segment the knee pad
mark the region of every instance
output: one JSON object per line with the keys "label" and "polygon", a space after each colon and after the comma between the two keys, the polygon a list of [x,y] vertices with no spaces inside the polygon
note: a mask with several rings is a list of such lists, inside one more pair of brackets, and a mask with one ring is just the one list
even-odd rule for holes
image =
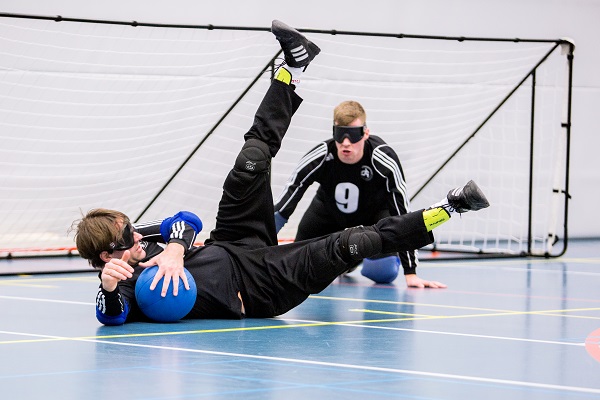
{"label": "knee pad", "polygon": [[399,257],[396,255],[378,258],[365,258],[363,261],[363,265],[361,270],[361,274],[377,283],[390,283],[396,279],[399,273],[400,261]]}
{"label": "knee pad", "polygon": [[253,173],[261,173],[269,170],[270,166],[271,158],[268,146],[266,143],[256,139],[249,139],[244,144],[235,162],[235,168],[238,170]]}
{"label": "knee pad", "polygon": [[382,241],[378,232],[372,227],[357,226],[359,227],[349,228],[342,232],[339,238],[339,245],[342,258],[347,261],[359,261],[365,258],[381,253],[382,249]]}

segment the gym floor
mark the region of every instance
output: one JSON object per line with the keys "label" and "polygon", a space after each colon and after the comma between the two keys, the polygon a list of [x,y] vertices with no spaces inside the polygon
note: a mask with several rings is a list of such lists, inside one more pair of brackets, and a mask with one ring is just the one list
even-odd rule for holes
{"label": "gym floor", "polygon": [[[355,270],[284,316],[272,319],[220,320],[193,320],[167,324],[135,323],[117,327],[104,327],[96,321],[94,303],[98,280],[96,272],[74,272],[87,266],[78,258],[17,259],[0,261],[0,316],[0,395],[6,399],[239,399],[366,399],[402,398],[411,399],[600,399],[600,241],[571,241],[567,255],[556,259],[533,258],[454,261],[422,261],[419,276],[449,284],[447,289],[407,289],[401,277],[392,285],[375,285]],[[26,271],[45,272],[58,267],[66,273],[14,273]]]}

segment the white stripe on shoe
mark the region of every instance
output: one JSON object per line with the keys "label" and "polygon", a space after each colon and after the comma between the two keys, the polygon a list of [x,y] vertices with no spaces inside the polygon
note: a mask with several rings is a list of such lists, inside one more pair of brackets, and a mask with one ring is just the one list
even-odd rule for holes
{"label": "white stripe on shoe", "polygon": [[296,61],[298,62],[308,58],[308,53],[302,44],[296,48],[290,50],[290,52]]}

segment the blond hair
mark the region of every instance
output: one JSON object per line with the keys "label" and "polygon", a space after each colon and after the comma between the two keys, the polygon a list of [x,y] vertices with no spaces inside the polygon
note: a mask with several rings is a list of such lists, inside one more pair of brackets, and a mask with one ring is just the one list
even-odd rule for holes
{"label": "blond hair", "polygon": [[72,223],[71,230],[75,231],[75,240],[77,249],[81,257],[87,260],[92,267],[97,268],[102,268],[105,263],[100,256],[103,251],[110,251],[110,243],[120,239],[122,225],[129,222],[129,218],[123,213],[118,211],[100,208],[91,210],[78,221]]}
{"label": "blond hair", "polygon": [[334,125],[343,126],[349,126],[352,122],[358,118],[361,119],[364,124],[366,124],[366,113],[364,109],[361,104],[356,101],[344,101],[334,108]]}

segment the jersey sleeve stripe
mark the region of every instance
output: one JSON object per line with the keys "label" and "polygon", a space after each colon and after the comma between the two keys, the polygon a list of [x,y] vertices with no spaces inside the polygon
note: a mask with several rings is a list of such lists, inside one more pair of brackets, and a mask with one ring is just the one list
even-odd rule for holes
{"label": "jersey sleeve stripe", "polygon": [[296,190],[292,193],[288,199],[280,208],[282,211],[294,198],[299,188],[301,188],[306,180],[317,170],[323,165],[327,154],[327,145],[323,142],[308,153],[302,158],[288,180],[279,197],[275,201],[275,203],[279,203],[284,198],[290,187],[295,183],[300,172],[309,166],[321,157],[321,161],[310,170],[305,172],[305,177],[299,182]]}
{"label": "jersey sleeve stripe", "polygon": [[[394,185],[397,190],[401,193],[404,200],[404,206],[407,211],[410,211],[406,187],[406,183],[403,178],[402,174],[398,165],[393,158],[386,154],[379,147],[373,150],[373,156],[374,160],[378,161],[382,166],[389,170],[394,178]],[[382,171],[378,171],[382,176],[387,176]]]}
{"label": "jersey sleeve stripe", "polygon": [[157,225],[158,225],[159,227],[162,222],[162,220],[155,220],[151,221],[146,221],[141,223],[137,223],[133,224],[134,228],[139,229]]}

